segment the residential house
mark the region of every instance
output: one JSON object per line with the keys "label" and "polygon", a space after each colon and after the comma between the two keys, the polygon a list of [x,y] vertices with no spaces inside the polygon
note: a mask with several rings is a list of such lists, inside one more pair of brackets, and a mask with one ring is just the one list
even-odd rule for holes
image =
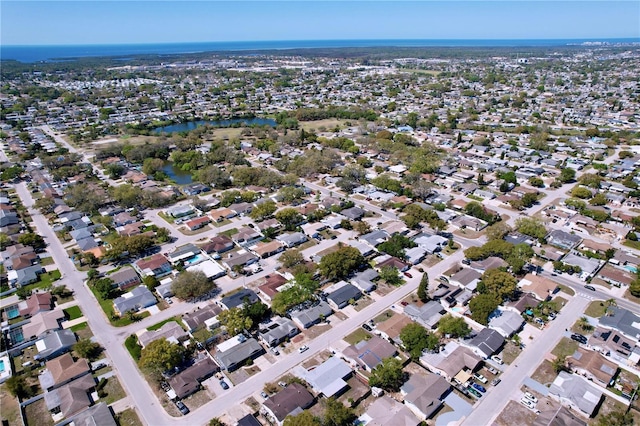
{"label": "residential house", "polygon": [[499,315],[491,317],[488,327],[497,331],[504,337],[508,338],[521,329],[524,324],[524,319],[518,313],[508,310],[498,310]]}
{"label": "residential house", "polygon": [[433,372],[442,376],[448,380],[451,380],[458,375],[461,371],[472,372],[476,370],[481,363],[482,359],[470,349],[462,346],[454,341],[450,341],[440,352],[436,353],[424,352],[420,358],[420,363]]}
{"label": "residential house", "polygon": [[55,388],[62,386],[75,379],[87,374],[91,371],[88,363],[86,359],[80,358],[76,362],[68,352],[56,358],[50,360],[46,362],[45,369],[39,374],[38,379],[40,383],[40,387],[45,391],[49,391]]}
{"label": "residential house", "polygon": [[229,209],[237,214],[242,216],[247,215],[251,212],[254,206],[250,203],[240,202],[242,203],[235,203],[231,205],[228,207]]}
{"label": "residential house", "polygon": [[338,396],[348,388],[347,380],[352,376],[353,372],[349,365],[340,358],[336,356],[332,356],[319,365],[309,369],[299,366],[294,370],[294,374],[307,382],[316,393],[327,398]]}
{"label": "residential house", "polygon": [[73,331],[67,329],[62,330],[58,330],[48,333],[39,340],[37,340],[35,346],[39,353],[33,357],[36,360],[46,360],[51,359],[70,350],[72,346],[76,343],[76,337]]}
{"label": "residential house", "polygon": [[609,265],[605,265],[598,273],[597,277],[615,286],[620,287],[623,285],[628,286],[636,279],[636,275],[625,269],[613,267]]}
{"label": "residential house", "polygon": [[376,268],[381,269],[385,267],[390,267],[398,269],[398,271],[403,272],[410,268],[409,264],[395,257],[387,255],[382,255],[384,256],[379,256],[374,260]]}
{"label": "residential house", "polygon": [[376,253],[375,249],[373,248],[369,245],[365,243],[355,240],[349,240],[345,243],[352,247],[357,249],[363,257],[367,257],[375,253]]}
{"label": "residential house", "polygon": [[261,324],[258,334],[258,338],[268,346],[273,347],[297,335],[300,331],[299,329],[290,319],[281,317],[274,317],[269,323],[263,326]]}
{"label": "residential house", "polygon": [[418,426],[422,421],[414,415],[408,407],[385,395],[374,400],[372,404],[368,407],[366,412],[359,417],[357,421],[359,425],[364,426]]}
{"label": "residential house", "polygon": [[597,408],[600,404],[603,394],[601,390],[592,385],[585,379],[580,376],[561,371],[549,388],[549,396],[557,400],[570,409],[579,410],[588,417],[592,416]]}
{"label": "residential house", "polygon": [[466,288],[472,291],[476,289],[477,285],[483,275],[475,269],[468,268],[464,268],[459,271],[450,278],[449,279],[449,283],[464,288]]}
{"label": "residential house", "polygon": [[200,248],[208,254],[213,253],[221,254],[234,248],[234,244],[231,238],[222,234],[220,234],[210,239],[210,242],[205,244]]}
{"label": "residential house", "polygon": [[127,312],[131,311],[136,312],[142,309],[155,305],[157,302],[156,298],[146,286],[140,285],[129,292],[122,295],[114,300],[114,312],[118,315],[123,315]]}
{"label": "residential house", "polygon": [[213,222],[220,222],[224,220],[225,219],[230,219],[238,215],[237,214],[236,212],[228,208],[218,208],[220,209],[213,210],[208,213]]}
{"label": "residential house", "polygon": [[23,337],[26,339],[33,339],[41,336],[48,331],[61,329],[60,324],[63,319],[66,316],[62,310],[53,310],[55,311],[40,312],[32,316],[29,323],[22,326]]}
{"label": "residential house", "polygon": [[580,418],[575,413],[563,406],[562,406],[557,410],[545,410],[538,414],[532,426],[587,426],[587,422]]}
{"label": "residential house", "polygon": [[461,215],[452,220],[451,221],[451,225],[461,229],[469,228],[475,231],[479,231],[485,228],[489,224],[483,220],[471,216],[465,215]]}
{"label": "residential house", "polygon": [[397,355],[397,349],[389,342],[377,336],[373,336],[371,339],[361,341],[344,349],[342,353],[345,359],[357,368],[361,368],[367,371],[371,371],[379,365],[383,359]]}
{"label": "residential house", "polygon": [[508,267],[507,262],[502,259],[498,257],[493,256],[487,258],[480,261],[475,261],[471,262],[469,266],[480,273],[483,273],[491,269],[497,269],[503,267]]}
{"label": "residential house", "polygon": [[349,304],[351,300],[355,301],[359,299],[362,295],[361,291],[353,285],[347,283],[327,296],[328,303],[335,309],[341,309]]}
{"label": "residential house", "polygon": [[232,338],[218,345],[217,350],[214,357],[220,368],[228,371],[232,371],[244,365],[248,359],[254,359],[264,353],[264,348],[260,345],[258,341],[253,338],[246,338],[243,334]]}
{"label": "residential house", "polygon": [[552,230],[546,237],[547,242],[552,245],[566,250],[571,250],[579,244],[582,239],[579,235],[571,234],[561,230]]}
{"label": "residential house", "polygon": [[138,334],[138,340],[143,349],[155,340],[165,339],[173,343],[178,344],[188,340],[190,336],[176,321],[169,321],[162,325],[159,329],[153,330],[145,330]]}
{"label": "residential house", "polygon": [[380,230],[376,230],[360,236],[359,240],[365,242],[374,248],[383,243],[389,239],[389,235],[386,231]]}
{"label": "residential house", "polygon": [[141,282],[140,278],[134,269],[130,267],[123,267],[116,272],[112,274],[107,277],[113,281],[113,285],[123,290],[125,290],[129,288],[140,284]]}
{"label": "residential house", "polygon": [[194,231],[202,228],[211,222],[211,219],[207,216],[202,216],[195,218],[185,222],[185,224],[190,231]]}
{"label": "residential house", "polygon": [[484,328],[473,338],[467,344],[478,356],[487,359],[499,351],[504,344],[505,339],[498,331],[488,328]]}
{"label": "residential house", "polygon": [[343,210],[339,213],[344,216],[350,220],[359,220],[364,216],[365,212],[366,211],[359,207],[352,207]]}
{"label": "residential house", "polygon": [[259,294],[260,297],[268,302],[271,302],[272,298],[277,294],[280,288],[285,285],[289,281],[281,275],[276,273],[272,275],[267,275],[264,279],[264,283],[258,286]]}
{"label": "residential house", "polygon": [[180,262],[193,257],[201,253],[199,248],[193,244],[187,244],[176,248],[171,252],[166,255],[167,259],[173,264]]}
{"label": "residential house", "polygon": [[591,348],[613,358],[618,361],[628,363],[634,365],[640,362],[640,354],[636,345],[636,340],[627,337],[617,330],[608,329],[598,326],[594,331],[592,335],[589,339],[589,344]]}
{"label": "residential house", "polygon": [[52,295],[49,291],[44,293],[34,293],[29,296],[26,300],[24,304],[26,306],[20,308],[20,315],[27,318],[36,314],[40,312],[50,311],[53,307]]}
{"label": "residential house", "polygon": [[436,374],[412,374],[410,378],[401,388],[401,392],[404,398],[404,404],[420,419],[425,420],[431,418],[441,407],[445,398],[451,392],[451,385],[442,377]]}
{"label": "residential house", "polygon": [[640,316],[626,309],[615,306],[609,306],[604,316],[600,318],[599,325],[605,328],[618,330],[624,335],[637,343],[640,339]]}
{"label": "residential house", "polygon": [[579,347],[571,356],[567,358],[567,364],[574,372],[583,376],[602,387],[606,388],[616,375],[618,370],[618,364],[608,360],[598,352]]}
{"label": "residential house", "polygon": [[251,304],[255,304],[260,300],[255,292],[250,289],[242,288],[237,291],[225,297],[220,300],[219,304],[226,309],[230,309],[236,307],[242,307],[246,303]]}
{"label": "residential house", "polygon": [[192,394],[200,389],[201,382],[212,376],[216,372],[220,371],[220,367],[212,360],[207,356],[170,378],[168,382],[175,393],[177,398],[182,399]]}
{"label": "residential house", "polygon": [[434,329],[437,325],[439,321],[446,312],[442,304],[432,300],[419,307],[414,304],[410,304],[404,307],[404,314],[421,325],[428,329]]}
{"label": "residential house", "polygon": [[61,419],[78,413],[90,406],[93,402],[90,395],[93,391],[95,387],[95,380],[92,375],[87,374],[60,387],[44,394],[45,403],[48,410]]}
{"label": "residential house", "polygon": [[294,247],[303,243],[308,240],[307,236],[301,232],[293,232],[295,233],[284,234],[277,236],[276,240],[281,242],[285,246],[289,248]]}
{"label": "residential house", "polygon": [[191,215],[195,213],[195,209],[193,206],[189,205],[178,205],[171,208],[166,211],[166,214],[172,217],[173,218],[179,218]]}
{"label": "residential house", "polygon": [[314,403],[315,399],[311,393],[302,385],[298,383],[293,383],[288,386],[276,394],[272,396],[263,403],[263,410],[266,416],[278,426],[282,426],[285,418],[290,415],[294,416],[300,413],[305,409],[309,407]]}
{"label": "residential house", "polygon": [[250,227],[243,227],[238,230],[238,232],[232,236],[233,240],[238,244],[242,246],[249,246],[254,244],[264,238],[259,232],[254,229]]}
{"label": "residential house", "polygon": [[530,293],[526,293],[516,301],[511,302],[507,305],[506,309],[512,310],[519,314],[521,314],[531,309],[536,307],[540,304],[540,300]]}
{"label": "residential house", "polygon": [[8,284],[12,287],[16,287],[25,286],[29,284],[33,283],[39,280],[39,276],[45,272],[45,270],[42,266],[38,264],[17,270],[9,270],[7,273],[7,280]]}
{"label": "residential house", "polygon": [[185,269],[190,272],[194,272],[198,271],[203,273],[209,280],[213,280],[221,277],[226,274],[226,270],[219,264],[217,262],[210,259],[206,259],[202,261],[197,263],[193,263]]}
{"label": "residential house", "polygon": [[374,333],[398,345],[402,345],[402,341],[400,338],[400,333],[404,327],[414,323],[407,315],[401,314],[394,314],[392,317],[378,324]]}
{"label": "residential house", "polygon": [[150,276],[154,276],[157,278],[167,275],[173,270],[171,264],[163,254],[158,253],[150,257],[134,262],[133,266],[142,277]]}
{"label": "residential house", "polygon": [[225,258],[221,261],[225,267],[232,271],[235,267],[242,267],[259,261],[259,257],[248,251],[240,250],[240,251],[227,254]]}
{"label": "residential house", "polygon": [[356,273],[356,274],[350,281],[354,286],[364,293],[368,293],[372,291],[376,288],[376,285],[373,281],[379,277],[378,272],[373,269],[369,268],[364,271]]}
{"label": "residential house", "polygon": [[323,301],[309,308],[293,312],[289,315],[293,322],[301,329],[306,329],[320,322],[332,314],[334,313],[329,304]]}
{"label": "residential house", "polygon": [[93,425],[106,426],[117,426],[118,424],[114,418],[108,405],[104,402],[100,402],[68,418],[64,423],[67,424],[77,426],[89,426]]}
{"label": "residential house", "polygon": [[182,315],[182,322],[190,333],[202,327],[205,327],[209,329],[214,329],[219,325],[219,321],[217,320],[217,316],[222,310],[220,307],[214,304],[209,304],[203,308],[199,308],[193,311]]}
{"label": "residential house", "polygon": [[557,283],[540,275],[528,274],[518,282],[518,286],[525,292],[532,294],[540,301],[549,301],[559,288]]}
{"label": "residential house", "polygon": [[138,219],[130,215],[130,213],[126,212],[122,212],[113,216],[113,223],[114,227],[119,227],[136,222],[137,220]]}

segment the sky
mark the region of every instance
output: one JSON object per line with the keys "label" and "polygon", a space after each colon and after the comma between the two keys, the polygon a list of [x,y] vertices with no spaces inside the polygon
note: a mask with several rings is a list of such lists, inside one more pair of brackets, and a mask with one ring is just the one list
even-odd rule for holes
{"label": "sky", "polygon": [[523,1],[455,1],[313,1],[309,0],[287,1],[127,1],[62,1],[0,0],[0,44],[5,45],[71,45],[246,41],[376,39],[573,39],[640,38],[640,1],[551,1],[545,0]]}

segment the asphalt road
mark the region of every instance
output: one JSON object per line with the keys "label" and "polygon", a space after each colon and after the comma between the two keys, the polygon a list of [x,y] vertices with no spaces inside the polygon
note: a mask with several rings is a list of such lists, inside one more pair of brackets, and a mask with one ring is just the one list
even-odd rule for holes
{"label": "asphalt road", "polygon": [[519,397],[521,387],[525,378],[534,373],[536,369],[547,353],[551,351],[564,334],[566,328],[570,328],[583,313],[589,302],[586,298],[575,296],[568,301],[557,317],[544,332],[542,337],[533,342],[523,342],[526,346],[515,360],[504,372],[501,376],[501,383],[490,389],[477,403],[471,416],[463,421],[462,425],[470,426],[485,425],[490,425],[506,406],[511,399]]}

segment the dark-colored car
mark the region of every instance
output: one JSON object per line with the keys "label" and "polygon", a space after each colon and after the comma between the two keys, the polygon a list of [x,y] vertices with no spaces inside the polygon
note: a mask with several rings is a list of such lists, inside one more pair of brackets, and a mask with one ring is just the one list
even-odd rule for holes
{"label": "dark-colored car", "polygon": [[486,391],[486,389],[481,385],[477,383],[472,383],[471,386],[477,390],[483,393],[487,392]]}
{"label": "dark-colored car", "polygon": [[584,288],[591,291],[596,291],[596,288],[590,285],[585,285]]}
{"label": "dark-colored car", "polygon": [[575,333],[571,335],[571,339],[580,343],[585,344],[587,343],[587,338],[583,335]]}
{"label": "dark-colored car", "polygon": [[190,411],[188,407],[181,401],[177,401],[176,404],[177,407],[183,415],[185,415],[189,413]]}
{"label": "dark-colored car", "polygon": [[223,380],[220,380],[219,385],[220,383],[220,385],[224,390],[228,390],[229,389],[229,385]]}
{"label": "dark-colored car", "polygon": [[411,274],[408,272],[404,272],[404,275],[409,278],[413,278],[412,274]]}
{"label": "dark-colored car", "polygon": [[372,329],[369,325],[365,323],[365,324],[362,325],[362,329],[363,328],[368,331],[372,331]]}
{"label": "dark-colored car", "polygon": [[474,388],[470,386],[466,388],[471,394],[478,398],[481,398],[482,396],[482,394]]}

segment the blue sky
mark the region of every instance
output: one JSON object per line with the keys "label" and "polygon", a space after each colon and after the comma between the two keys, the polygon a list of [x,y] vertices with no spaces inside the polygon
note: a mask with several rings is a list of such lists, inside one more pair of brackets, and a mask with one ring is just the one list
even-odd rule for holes
{"label": "blue sky", "polygon": [[0,0],[0,41],[2,45],[112,44],[147,43],[283,40],[378,39],[533,39],[574,38],[619,38],[640,37],[640,1],[454,1],[283,1],[136,1],[60,1]]}

